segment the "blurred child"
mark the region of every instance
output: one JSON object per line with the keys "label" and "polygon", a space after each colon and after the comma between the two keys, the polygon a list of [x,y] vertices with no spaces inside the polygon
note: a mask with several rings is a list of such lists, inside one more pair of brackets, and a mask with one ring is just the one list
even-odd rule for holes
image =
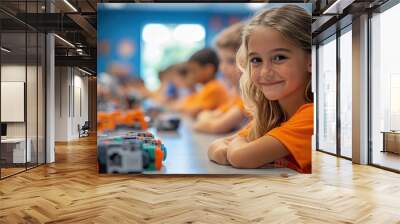
{"label": "blurred child", "polygon": [[175,94],[177,95],[173,98],[169,98],[171,99],[166,103],[168,104],[182,102],[186,97],[195,93],[196,91],[195,85],[193,77],[189,75],[186,63],[180,63],[176,65],[176,70],[172,75],[171,79],[171,83],[176,89]]}
{"label": "blurred child", "polygon": [[188,73],[185,63],[179,63],[175,65],[174,72],[171,72],[171,75],[169,85],[170,87],[165,88],[165,92],[164,95],[168,95],[170,97],[165,97],[163,102],[160,102],[163,106],[173,111],[177,111],[183,108],[185,103],[189,98],[189,96],[193,97],[195,94],[195,84],[192,77]]}
{"label": "blurred child", "polygon": [[217,51],[220,61],[219,68],[225,78],[231,86],[229,94],[231,98],[215,110],[208,110],[200,113],[194,126],[195,130],[208,133],[224,133],[229,132],[242,125],[245,117],[243,103],[239,93],[239,81],[241,73],[236,64],[236,54],[241,42],[241,31],[245,23],[237,23],[220,32],[216,39],[216,45]]}
{"label": "blurred child", "polygon": [[175,65],[170,65],[165,69],[160,71],[159,74],[160,85],[159,87],[156,91],[152,93],[151,98],[155,101],[161,103],[167,102],[170,97],[174,97],[175,94],[174,91],[169,90],[171,87],[171,79],[172,75],[175,71]]}
{"label": "blurred child", "polygon": [[243,72],[240,83],[245,101],[250,101],[254,106],[252,111],[253,121],[247,128],[232,136],[215,141],[210,147],[208,153],[210,159],[220,164],[229,164],[238,168],[259,168],[274,162],[274,166],[282,167],[288,167],[302,173],[311,173],[311,136],[313,132],[313,96],[311,90],[311,16],[301,7],[291,5],[265,11],[255,16],[243,30],[242,39],[242,44],[238,52],[238,64]]}
{"label": "blurred child", "polygon": [[[131,78],[130,79],[126,81],[126,83],[129,87],[129,91],[127,92],[131,93],[133,92],[138,95],[139,95],[143,98],[149,98],[152,94],[152,92],[146,88],[144,81],[142,78],[135,76],[131,76]],[[125,84],[119,84],[122,86]]]}
{"label": "blurred child", "polygon": [[228,100],[228,94],[226,89],[222,83],[216,79],[216,74],[218,69],[219,61],[216,53],[211,49],[205,48],[193,54],[190,58],[187,63],[188,72],[190,77],[193,77],[194,83],[201,85],[201,89],[194,94],[188,97],[178,110],[184,113],[193,117],[198,116],[196,115],[202,111],[215,109],[221,105]]}

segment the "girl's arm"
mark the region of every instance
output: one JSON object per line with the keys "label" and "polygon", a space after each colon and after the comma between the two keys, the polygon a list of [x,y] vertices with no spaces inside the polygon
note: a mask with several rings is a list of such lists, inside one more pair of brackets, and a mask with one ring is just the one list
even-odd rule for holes
{"label": "girl's arm", "polygon": [[227,148],[230,141],[235,138],[235,135],[234,135],[218,139],[213,142],[209,147],[208,152],[208,156],[210,160],[222,165],[229,165],[229,163],[227,159]]}
{"label": "girl's arm", "polygon": [[240,122],[244,117],[244,115],[238,107],[234,107],[230,109],[225,113],[223,113],[216,117],[211,117],[208,119],[199,120],[199,121],[195,123],[194,128],[196,130],[202,132],[217,134],[222,133],[226,133],[234,129]]}
{"label": "girl's arm", "polygon": [[234,167],[239,168],[258,168],[277,159],[287,156],[289,153],[284,145],[279,141],[271,136],[265,135],[253,141],[249,142],[243,137],[237,136],[232,140],[231,140],[227,149],[227,159],[230,164]]}
{"label": "girl's arm", "polygon": [[221,110],[217,109],[213,110],[206,111],[206,112],[203,116],[199,116],[202,114],[199,114],[198,119],[198,120],[202,120],[205,119],[203,120],[211,119],[215,118],[223,114],[223,112]]}
{"label": "girl's arm", "polygon": [[220,115],[221,112],[218,110],[207,110],[200,112],[198,116],[197,117],[197,121],[199,122],[204,120],[208,120],[216,117]]}
{"label": "girl's arm", "polygon": [[181,111],[185,114],[193,118],[195,118],[203,109],[199,106],[194,106],[189,108],[185,108]]}

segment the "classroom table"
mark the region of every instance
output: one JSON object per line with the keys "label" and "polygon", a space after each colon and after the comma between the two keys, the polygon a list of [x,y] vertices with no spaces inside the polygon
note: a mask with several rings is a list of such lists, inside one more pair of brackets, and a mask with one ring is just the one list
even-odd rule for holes
{"label": "classroom table", "polygon": [[209,160],[207,153],[208,147],[211,142],[218,138],[226,136],[227,135],[214,135],[195,132],[192,128],[193,122],[190,118],[185,117],[181,119],[181,124],[177,132],[159,132],[154,129],[149,130],[158,138],[163,142],[167,149],[167,159],[163,163],[162,169],[158,171],[145,171],[144,174],[253,174],[274,175],[281,176],[279,175],[290,176],[298,173],[288,168],[274,168],[252,169],[239,169],[229,166],[219,165]]}

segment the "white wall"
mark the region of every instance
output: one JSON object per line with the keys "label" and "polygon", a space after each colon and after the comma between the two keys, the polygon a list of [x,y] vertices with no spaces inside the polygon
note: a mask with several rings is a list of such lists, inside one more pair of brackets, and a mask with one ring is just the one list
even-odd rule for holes
{"label": "white wall", "polygon": [[[1,80],[4,81],[20,81],[25,82],[25,65],[2,65],[1,68]],[[29,65],[28,68],[29,69],[30,69]]]}
{"label": "white wall", "polygon": [[[36,98],[36,82],[38,81],[32,79],[31,74],[36,74],[36,66],[27,66],[27,68],[23,65],[9,64],[11,65],[1,65],[1,81],[11,81],[26,82],[25,78],[27,70],[28,74],[28,83],[29,85],[27,89],[27,115],[27,119],[29,123],[28,126],[28,137],[31,132],[35,131],[36,136],[36,121],[37,117],[36,113],[32,113],[32,111],[36,112],[37,99]],[[7,122],[7,137],[25,137],[25,122]],[[7,108],[1,108],[1,110],[7,110]],[[31,127],[33,131],[29,131]]]}
{"label": "white wall", "polygon": [[[76,68],[68,67],[56,67],[56,77],[55,110],[56,129],[55,138],[56,141],[69,141],[78,138],[78,124],[83,125],[88,119],[88,78]],[[80,111],[80,105],[81,107],[81,114]]]}
{"label": "white wall", "polygon": [[[44,153],[45,148],[44,135],[45,134],[44,127],[45,123],[44,116],[44,94],[45,90],[43,88],[44,85],[43,80],[44,75],[41,67],[32,66],[28,65],[27,67],[23,64],[3,64],[1,67],[1,81],[22,82],[26,83],[26,106],[24,105],[21,109],[24,114],[26,110],[26,120],[22,122],[7,122],[7,137],[12,138],[25,138],[26,135],[29,140],[30,138],[32,161],[36,163],[36,158],[39,158],[39,163],[44,163]],[[1,110],[10,113],[12,108],[2,107]],[[22,89],[22,94],[25,92]],[[37,157],[37,152],[40,155]],[[8,96],[2,96],[3,98]]]}
{"label": "white wall", "polygon": [[68,67],[56,67],[55,70],[55,114],[54,112],[55,118],[55,141],[68,141],[68,134],[67,136],[68,130],[67,120],[68,114],[68,102],[69,98],[68,93],[68,85],[69,83],[68,78],[70,78],[66,75],[68,72]]}
{"label": "white wall", "polygon": [[[85,121],[88,121],[88,78],[86,77],[81,76],[82,74],[77,70],[74,70],[75,73],[74,78],[74,94],[73,98],[74,100],[74,108],[71,110],[73,111],[72,116],[73,117],[72,122],[72,135],[74,136],[78,136],[78,130],[77,128],[78,124],[83,125]],[[79,72],[77,76],[76,74],[77,71]]]}
{"label": "white wall", "polygon": [[[25,69],[26,69],[24,64],[24,66],[20,65],[2,65],[1,68],[1,81],[18,81],[25,82],[25,73],[26,73]],[[25,137],[25,123],[23,122],[18,122],[14,123],[7,123],[7,137]],[[1,110],[5,110],[8,108],[1,108]]]}

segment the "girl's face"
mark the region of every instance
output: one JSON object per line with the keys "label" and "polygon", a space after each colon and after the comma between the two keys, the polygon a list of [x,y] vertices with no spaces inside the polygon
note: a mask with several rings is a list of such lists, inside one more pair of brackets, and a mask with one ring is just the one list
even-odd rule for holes
{"label": "girl's face", "polygon": [[258,27],[250,34],[248,42],[248,61],[250,69],[250,76],[252,81],[263,93],[268,100],[280,100],[300,94],[304,95],[304,91],[307,83],[310,78],[309,75],[311,72],[311,59],[309,54],[302,49],[294,45],[285,39],[281,33],[271,28],[262,27]]}
{"label": "girl's face", "polygon": [[223,48],[221,48],[217,50],[220,62],[219,67],[220,70],[224,76],[233,86],[237,86],[239,82],[240,76],[240,71],[236,65],[236,53],[234,50]]}

